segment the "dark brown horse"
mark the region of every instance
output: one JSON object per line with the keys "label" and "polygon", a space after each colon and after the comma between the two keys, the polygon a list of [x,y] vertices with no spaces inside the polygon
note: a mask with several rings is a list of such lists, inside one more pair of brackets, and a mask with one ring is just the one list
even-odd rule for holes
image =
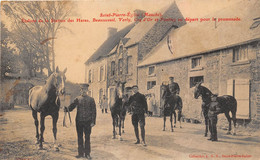
{"label": "dark brown horse", "polygon": [[[237,103],[236,99],[232,96],[228,95],[223,95],[225,96],[219,96],[217,97],[217,101],[219,104],[220,109],[220,113],[224,113],[229,123],[229,128],[227,134],[231,134],[231,118],[229,114],[230,111],[232,114],[232,118],[234,126],[234,131],[233,133],[235,136],[236,132],[235,130],[236,126],[236,119]],[[207,88],[201,85],[201,83],[197,83],[199,84],[196,84],[194,92],[194,98],[197,99],[200,95],[202,98],[202,102],[203,100],[202,106],[202,110],[205,120],[205,127],[206,125],[205,132],[205,136],[207,136],[208,130],[209,117],[208,116],[209,106],[211,102],[212,92]]]}
{"label": "dark brown horse", "polygon": [[[56,144],[57,124],[57,123],[59,115],[60,104],[59,95],[63,95],[65,92],[65,73],[67,69],[66,69],[62,72],[59,71],[58,67],[57,67],[55,72],[51,74],[49,78],[46,80],[46,84],[42,86],[36,86],[29,90],[29,106],[31,107],[32,111],[32,116],[33,116],[36,128],[36,133],[37,143],[39,143],[39,148],[43,150],[43,146],[42,143],[44,140],[43,136],[45,128],[45,123],[44,125],[45,117],[49,115],[52,117],[53,121],[53,127],[54,143],[54,147],[58,152],[59,148]],[[40,136],[39,134],[38,127],[39,125],[37,113],[38,111],[40,114]]]}
{"label": "dark brown horse", "polygon": [[126,114],[126,108],[124,96],[124,87],[126,82],[117,82],[116,80],[116,87],[114,97],[111,97],[110,102],[111,106],[110,111],[111,109],[111,113],[113,124],[113,137],[111,138],[115,139],[116,137],[116,127],[118,127],[119,131],[119,140],[123,140],[121,136],[121,130],[123,126],[124,128],[124,122]]}
{"label": "dark brown horse", "polygon": [[170,92],[169,86],[167,85],[162,85],[162,89],[163,93],[162,95],[163,103],[162,107],[163,115],[164,124],[163,127],[163,131],[165,131],[165,127],[166,117],[169,116],[170,116],[171,127],[171,131],[173,132],[172,117],[173,114],[174,116],[174,127],[176,127],[176,112],[174,111],[178,110],[178,120],[180,124],[180,128],[182,128],[181,125],[181,121],[180,121],[182,109],[182,101],[181,97]]}

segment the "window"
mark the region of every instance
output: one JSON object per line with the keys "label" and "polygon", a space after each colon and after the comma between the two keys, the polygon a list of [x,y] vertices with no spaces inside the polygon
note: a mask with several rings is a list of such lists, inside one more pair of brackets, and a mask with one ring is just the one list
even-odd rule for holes
{"label": "window", "polygon": [[126,72],[127,74],[131,74],[132,72],[132,65],[133,67],[132,60],[132,56],[128,56],[127,59],[127,61],[126,66],[127,64],[126,68]]}
{"label": "window", "polygon": [[111,64],[111,76],[115,75],[115,61],[112,61]]}
{"label": "window", "polygon": [[102,65],[100,68],[100,81],[103,81],[104,80],[103,76],[104,78],[103,74],[104,76],[104,67]]}
{"label": "window", "polygon": [[197,83],[202,82],[204,82],[204,80],[203,76],[197,76],[195,77],[190,77],[190,88],[194,87]]}
{"label": "window", "polygon": [[152,88],[156,85],[156,81],[148,81],[147,84],[147,90],[151,89]]}
{"label": "window", "polygon": [[118,64],[118,73],[120,76],[123,72],[123,59],[121,59],[123,58],[119,59]]}
{"label": "window", "polygon": [[88,78],[89,76],[88,83],[90,83],[92,82],[92,74],[90,69],[89,71],[89,75]]}
{"label": "window", "polygon": [[201,66],[201,57],[195,57],[197,58],[192,58],[191,65],[191,67],[192,69],[196,68],[200,68]]}
{"label": "window", "polygon": [[99,91],[99,101],[100,103],[103,96],[103,90],[102,87]]}
{"label": "window", "polygon": [[154,75],[155,73],[155,66],[150,66],[148,69],[148,75]]}
{"label": "window", "polygon": [[244,46],[240,46],[233,49],[233,62],[236,62],[248,60],[248,46],[246,45],[242,45]]}

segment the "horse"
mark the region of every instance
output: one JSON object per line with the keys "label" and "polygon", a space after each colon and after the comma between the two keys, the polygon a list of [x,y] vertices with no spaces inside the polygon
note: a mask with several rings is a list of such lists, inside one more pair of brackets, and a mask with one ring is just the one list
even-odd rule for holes
{"label": "horse", "polygon": [[176,112],[174,111],[178,110],[178,120],[180,124],[180,128],[182,128],[181,125],[181,121],[180,121],[182,109],[182,101],[181,97],[170,92],[169,86],[167,85],[162,85],[162,89],[163,93],[162,97],[163,101],[162,109],[163,111],[164,122],[163,131],[165,131],[165,125],[166,117],[169,116],[170,116],[171,127],[171,131],[173,132],[172,117],[173,114],[174,116],[174,127],[176,127]]}
{"label": "horse", "polygon": [[[234,130],[233,135],[237,134],[236,133],[235,128],[236,130],[236,119],[237,103],[236,99],[232,96],[228,95],[222,95],[224,96],[219,96],[217,97],[217,101],[220,105],[219,106],[220,110],[219,114],[222,113],[224,113],[229,123],[229,128],[227,134],[231,134],[231,118],[229,114],[230,111],[232,114],[232,118],[234,126]],[[207,88],[206,87],[201,85],[201,82],[195,85],[194,96],[195,100],[196,98],[197,100],[200,95],[202,98],[203,103],[202,104],[202,112],[204,116],[205,120],[205,127],[206,125],[205,132],[205,137],[207,136],[208,130],[209,117],[208,116],[209,106],[211,102],[211,98],[213,95],[211,91]]]}
{"label": "horse", "polygon": [[119,140],[121,141],[123,140],[121,136],[121,129],[123,129],[123,134],[124,132],[124,122],[126,114],[127,109],[126,108],[127,104],[126,102],[126,98],[124,95],[124,87],[126,82],[122,82],[118,81],[118,83],[116,80],[116,87],[114,97],[111,97],[110,103],[111,105],[111,109],[110,107],[111,112],[113,128],[113,137],[111,138],[115,139],[116,137],[116,129],[114,128],[118,127],[119,131]]}
{"label": "horse", "polygon": [[[57,123],[59,116],[60,102],[59,95],[64,95],[65,93],[65,78],[66,80],[65,74],[67,70],[67,67],[63,72],[59,71],[59,68],[57,67],[55,72],[50,75],[47,79],[45,85],[41,86],[36,86],[29,90],[29,107],[31,108],[32,112],[32,116],[33,116],[36,129],[36,134],[37,144],[39,144],[39,149],[42,150],[43,148],[43,144],[42,144],[44,140],[43,136],[45,128],[45,117],[49,115],[52,117],[53,130],[54,142],[54,148],[58,151],[60,150],[56,144],[57,137],[56,139],[57,129]],[[38,127],[39,125],[37,113],[39,112],[40,114],[40,136],[39,134]]]}

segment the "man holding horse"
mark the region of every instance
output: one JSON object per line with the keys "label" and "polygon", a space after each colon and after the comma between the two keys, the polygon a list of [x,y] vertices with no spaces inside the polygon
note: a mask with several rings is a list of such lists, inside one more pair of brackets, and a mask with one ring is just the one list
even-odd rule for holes
{"label": "man holding horse", "polygon": [[[92,127],[95,125],[96,119],[96,106],[95,102],[93,98],[88,96],[87,93],[89,84],[81,84],[81,95],[75,98],[74,102],[67,108],[66,106],[64,109],[65,112],[72,111],[76,106],[77,108],[76,122],[76,126],[78,141],[78,155],[75,157],[78,158],[83,157],[85,152],[85,157],[89,159],[91,159],[90,154],[91,149],[90,146],[90,136]],[[83,132],[85,135],[85,146],[83,146]]]}
{"label": "man holding horse", "polygon": [[209,105],[209,110],[208,114],[209,120],[209,128],[211,135],[211,137],[207,140],[218,141],[217,134],[217,125],[216,127],[218,119],[217,116],[220,112],[219,102],[218,104],[217,99],[217,95],[215,94],[213,94],[211,99],[212,101]]}
{"label": "man holding horse", "polygon": [[138,123],[139,123],[141,131],[141,135],[142,141],[143,146],[146,146],[145,139],[145,113],[147,114],[148,109],[146,100],[145,96],[138,91],[138,86],[136,85],[135,84],[132,88],[134,94],[130,97],[129,102],[132,112],[132,124],[133,124],[136,137],[137,140],[135,144],[140,144],[139,133],[138,127]]}

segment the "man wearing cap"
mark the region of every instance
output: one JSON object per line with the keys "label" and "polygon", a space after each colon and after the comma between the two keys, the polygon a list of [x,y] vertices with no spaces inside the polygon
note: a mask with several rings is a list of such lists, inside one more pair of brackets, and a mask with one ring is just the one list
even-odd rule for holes
{"label": "man wearing cap", "polygon": [[169,81],[170,79],[169,84],[169,88],[171,92],[175,95],[178,94],[178,96],[180,92],[180,88],[178,84],[179,83],[174,82],[174,77],[169,77]]}
{"label": "man wearing cap", "polygon": [[217,101],[217,97],[218,95],[217,94],[213,94],[211,98],[211,101],[209,105],[208,118],[209,116],[209,128],[211,135],[209,139],[208,140],[214,141],[218,141],[217,134],[217,125],[216,127],[218,119],[217,116],[220,112],[219,102]]}
{"label": "man wearing cap", "polygon": [[[76,107],[77,107],[76,123],[76,127],[78,140],[78,154],[76,158],[84,157],[84,153],[86,158],[91,159],[90,154],[91,149],[90,146],[90,136],[92,127],[95,125],[96,119],[96,106],[95,102],[93,98],[88,96],[87,93],[89,84],[82,84],[80,85],[81,89],[80,91],[81,93],[82,94],[74,99],[73,103],[71,103],[69,107],[64,107],[64,112],[71,111]],[[85,145],[83,145],[83,132],[85,135]]]}
{"label": "man wearing cap", "polygon": [[136,137],[137,140],[135,144],[139,144],[140,142],[139,136],[138,123],[139,123],[141,131],[142,144],[145,146],[146,146],[145,139],[145,112],[147,115],[147,111],[148,109],[147,104],[145,96],[138,91],[138,87],[139,86],[135,85],[132,87],[133,95],[130,97],[129,102],[132,112],[132,124],[133,124]]}

